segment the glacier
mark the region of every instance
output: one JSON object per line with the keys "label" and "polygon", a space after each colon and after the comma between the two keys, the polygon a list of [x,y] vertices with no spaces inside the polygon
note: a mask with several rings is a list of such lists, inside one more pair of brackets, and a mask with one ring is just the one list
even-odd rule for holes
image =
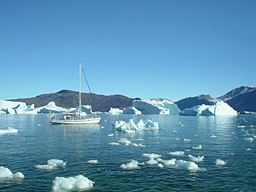
{"label": "glacier", "polygon": [[206,116],[237,116],[238,113],[231,107],[228,104],[221,100],[218,100],[215,105],[203,105],[205,104],[194,106],[195,107],[185,109],[180,112],[180,115],[191,116],[199,116],[197,115]]}

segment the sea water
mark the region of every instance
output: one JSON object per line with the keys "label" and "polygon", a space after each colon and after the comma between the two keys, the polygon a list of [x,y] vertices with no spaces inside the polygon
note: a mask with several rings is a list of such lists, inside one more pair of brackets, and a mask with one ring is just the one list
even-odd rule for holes
{"label": "sea water", "polygon": [[[51,191],[55,177],[72,177],[81,174],[95,182],[91,191],[191,191],[256,191],[256,116],[252,115],[242,115],[235,117],[188,117],[164,115],[118,115],[114,116],[108,115],[102,115],[102,120],[99,125],[67,126],[49,124],[48,115],[0,115],[0,129],[11,127],[19,130],[17,134],[0,135],[0,166],[5,166],[13,172],[22,172],[26,178],[22,180],[0,180],[0,191]],[[185,169],[178,169],[146,165],[141,165],[139,169],[129,170],[124,170],[119,166],[134,160],[141,163],[149,160],[142,153],[153,153],[160,154],[162,159],[173,159],[189,161],[188,155],[199,156],[204,156],[203,161],[196,164],[203,170],[192,172]],[[112,123],[119,120],[127,121],[132,118],[136,122],[148,119],[158,122],[160,129],[152,131],[142,131],[131,134],[119,132],[113,129]],[[46,164],[48,159],[59,159],[67,162],[65,167],[47,171],[38,169],[34,166],[42,164]],[[112,145],[108,143],[117,143],[122,137],[134,143],[141,144],[145,147],[135,147],[131,145]],[[169,152],[184,151],[184,156],[172,157]],[[216,159],[224,160],[225,165],[216,165]],[[93,164],[88,162],[90,160],[98,160]]]}

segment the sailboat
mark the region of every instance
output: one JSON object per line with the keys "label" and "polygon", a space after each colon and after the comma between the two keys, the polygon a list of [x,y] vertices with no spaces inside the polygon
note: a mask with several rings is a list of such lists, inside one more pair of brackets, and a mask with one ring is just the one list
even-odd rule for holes
{"label": "sailboat", "polygon": [[79,98],[79,102],[78,115],[74,116],[64,116],[63,119],[55,119],[55,117],[52,117],[50,121],[50,123],[55,124],[68,124],[72,125],[89,124],[96,124],[100,123],[101,118],[99,117],[87,117],[81,116],[82,110],[82,81],[83,65],[81,61],[79,69],[80,71],[79,75],[80,83]]}

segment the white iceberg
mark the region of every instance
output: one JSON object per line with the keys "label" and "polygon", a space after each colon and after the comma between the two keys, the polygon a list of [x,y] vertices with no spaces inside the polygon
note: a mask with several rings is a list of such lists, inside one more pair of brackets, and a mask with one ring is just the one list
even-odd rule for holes
{"label": "white iceberg", "polygon": [[202,150],[203,149],[202,145],[197,145],[199,146],[192,147],[192,149],[198,150]]}
{"label": "white iceberg", "polygon": [[22,102],[10,101],[0,100],[0,109],[1,113],[10,114],[35,114],[38,112],[35,109],[33,104],[27,106],[26,103]]}
{"label": "white iceberg", "polygon": [[169,154],[173,156],[184,156],[185,155],[184,151],[176,151],[168,153]]}
{"label": "white iceberg", "polygon": [[189,159],[194,162],[198,163],[203,161],[204,157],[205,156],[199,156],[195,157],[191,155],[188,155]]}
{"label": "white iceberg", "polygon": [[87,163],[92,164],[98,164],[100,162],[97,160],[88,160]]}
{"label": "white iceberg", "polygon": [[226,165],[227,161],[226,163],[225,161],[220,159],[216,159],[215,164],[218,166],[222,166]]}
{"label": "white iceberg", "polygon": [[200,170],[200,169],[196,163],[190,161],[178,160],[177,159],[175,166],[175,168],[180,169],[187,170],[193,172]]}
{"label": "white iceberg", "polygon": [[17,134],[18,133],[18,129],[12,128],[13,127],[9,127],[6,129],[0,129],[0,137],[1,135],[12,134]]}
{"label": "white iceberg", "polygon": [[86,177],[82,175],[78,175],[74,177],[67,177],[69,178],[61,177],[56,177],[53,182],[52,190],[55,191],[84,191],[92,189],[93,187],[94,182],[90,180]]}
{"label": "white iceberg", "polygon": [[120,167],[125,170],[130,170],[139,169],[140,167],[139,166],[139,162],[135,160],[132,160],[128,163],[124,164],[123,163]]}
{"label": "white iceberg", "polygon": [[124,109],[123,114],[134,114],[138,115],[141,114],[141,110],[140,112],[137,108],[133,107],[128,107]]}
{"label": "white iceberg", "polygon": [[169,160],[165,160],[158,158],[157,157],[157,161],[164,165],[166,167],[171,168],[169,167],[174,167],[176,162],[176,159],[174,158]]}
{"label": "white iceberg", "polygon": [[185,109],[180,112],[180,115],[197,116],[197,115],[210,116],[237,116],[237,111],[236,111],[226,103],[224,101],[218,100],[215,105],[203,105],[205,104],[195,106],[191,108]]}
{"label": "white iceberg", "polygon": [[39,112],[37,113],[56,113],[69,112],[69,109],[64,108],[62,107],[56,106],[55,102],[52,101],[50,102],[45,106],[43,106],[35,109]]}
{"label": "white iceberg", "polygon": [[39,169],[42,169],[50,171],[51,170],[56,169],[60,167],[64,167],[66,166],[66,162],[62,161],[64,160],[55,159],[51,159],[49,160],[48,160],[46,165],[36,165],[35,167]]}
{"label": "white iceberg", "polygon": [[135,133],[136,131],[149,130],[158,130],[159,128],[158,122],[154,122],[150,120],[146,120],[144,121],[141,119],[137,124],[132,120],[134,119],[131,119],[127,122],[120,120],[121,121],[116,121],[113,125],[116,130],[127,133]]}
{"label": "white iceberg", "polygon": [[178,115],[180,111],[177,105],[171,101],[167,99],[148,99],[146,100],[134,100],[132,104],[132,107],[134,107],[138,110],[143,114],[165,114]]}
{"label": "white iceberg", "polygon": [[0,179],[10,180],[11,179],[24,179],[25,177],[22,172],[18,172],[14,174],[6,167],[2,166],[0,166]]}
{"label": "white iceberg", "polygon": [[110,114],[114,115],[118,115],[123,113],[123,110],[122,110],[118,108],[110,108],[109,113]]}

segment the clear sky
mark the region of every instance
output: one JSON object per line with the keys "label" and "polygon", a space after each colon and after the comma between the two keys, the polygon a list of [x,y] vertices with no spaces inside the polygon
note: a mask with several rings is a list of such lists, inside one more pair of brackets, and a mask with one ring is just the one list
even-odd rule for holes
{"label": "clear sky", "polygon": [[242,85],[255,85],[256,67],[256,0],[250,0],[0,0],[0,99],[6,99],[35,96],[44,93],[56,92],[62,89],[78,90],[78,64],[81,59],[85,62],[85,69],[93,92],[100,94],[122,94],[132,97],[148,98],[153,97],[162,97],[177,100],[185,97],[208,93],[215,97],[222,95],[232,89]]}

